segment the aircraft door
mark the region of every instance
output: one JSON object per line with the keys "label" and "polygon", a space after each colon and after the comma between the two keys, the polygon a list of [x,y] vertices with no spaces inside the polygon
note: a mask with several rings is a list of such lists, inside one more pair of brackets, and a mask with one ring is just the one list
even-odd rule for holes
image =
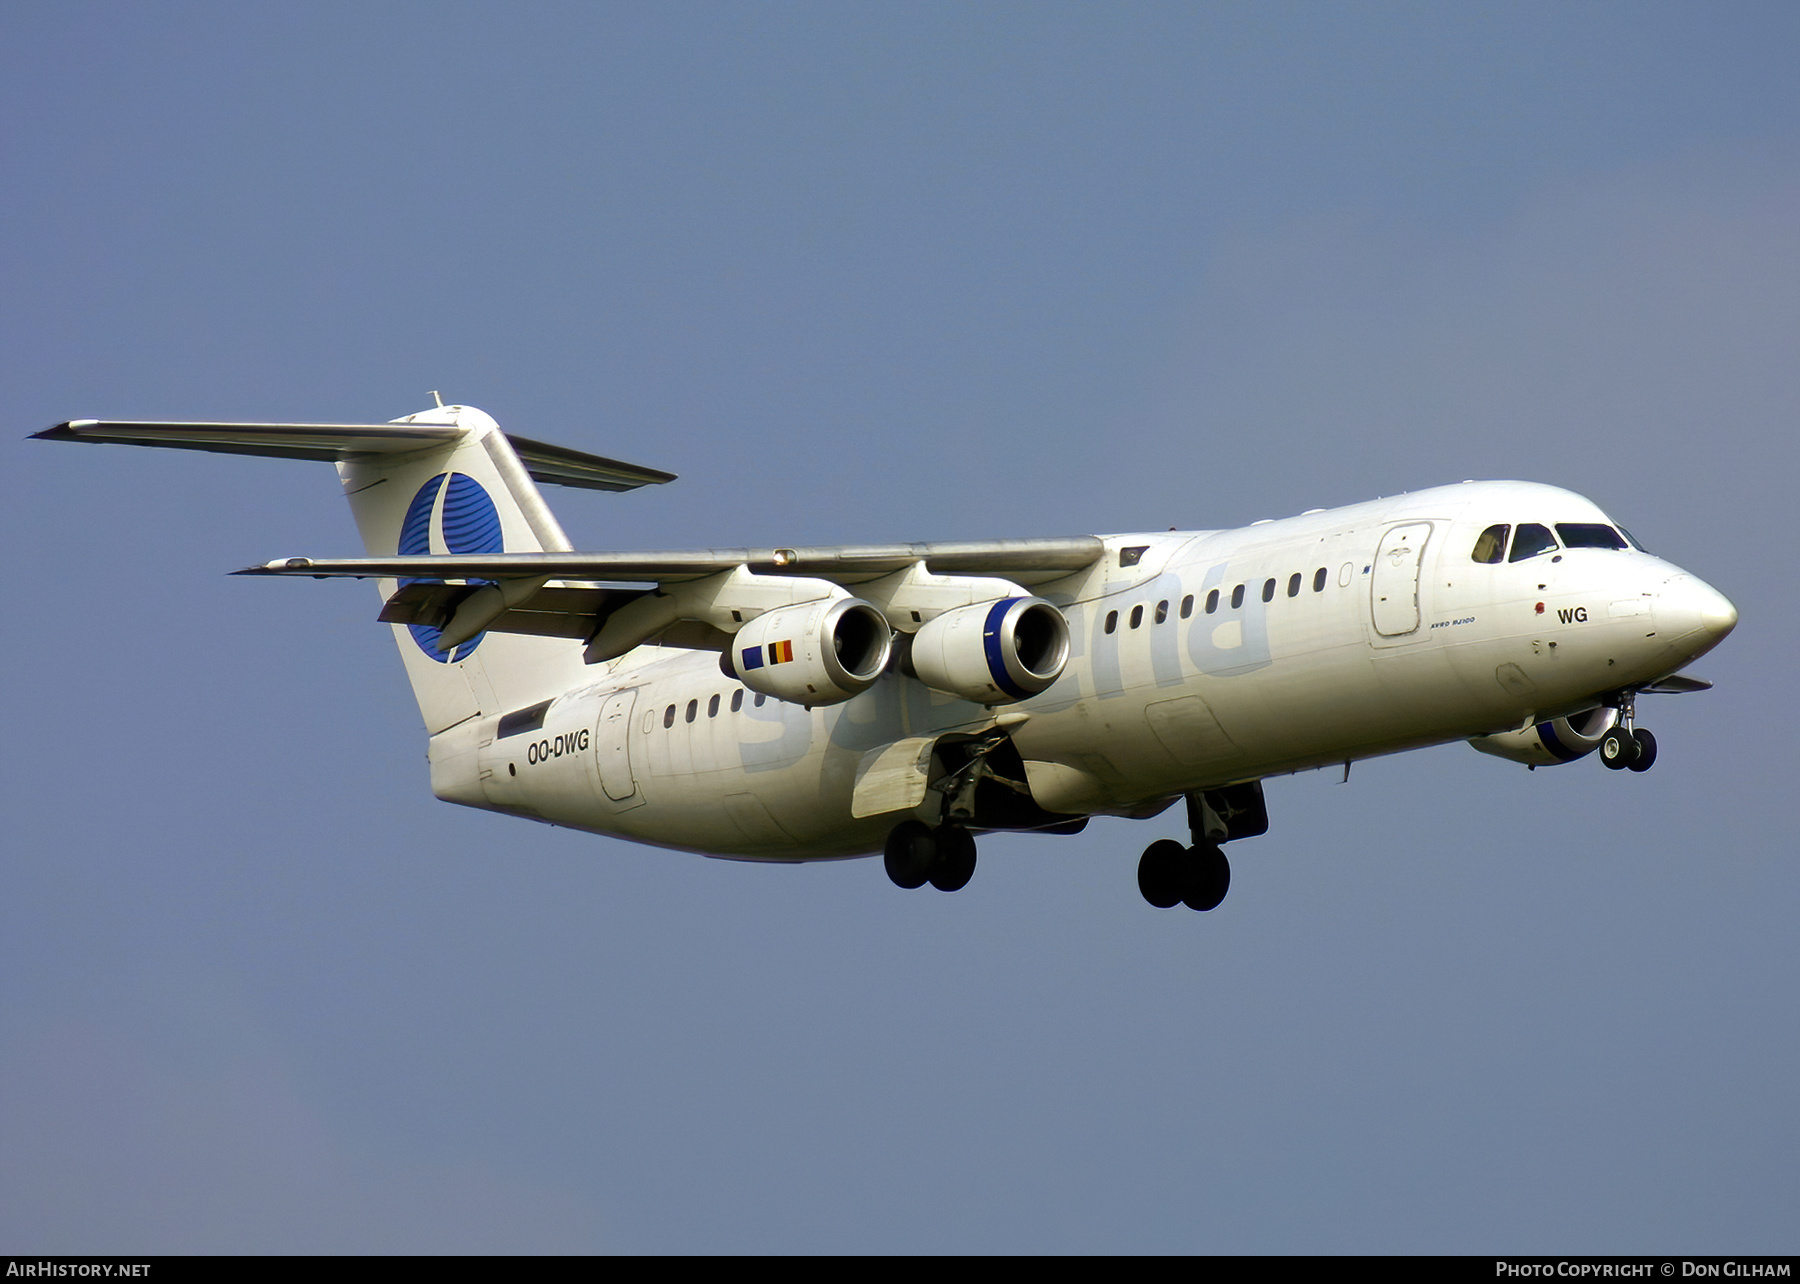
{"label": "aircraft door", "polygon": [[607,699],[602,707],[597,728],[598,751],[597,756],[601,785],[608,798],[616,802],[631,801],[638,792],[630,762],[630,739],[633,710],[637,693],[636,688],[615,693]]}
{"label": "aircraft door", "polygon": [[1380,638],[1397,640],[1417,632],[1421,621],[1419,598],[1422,556],[1432,527],[1430,522],[1415,522],[1392,527],[1383,536],[1372,568],[1371,583],[1373,625]]}

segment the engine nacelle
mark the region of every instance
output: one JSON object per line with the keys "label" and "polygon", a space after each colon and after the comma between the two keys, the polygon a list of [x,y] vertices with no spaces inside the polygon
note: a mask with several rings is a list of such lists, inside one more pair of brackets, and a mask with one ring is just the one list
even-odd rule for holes
{"label": "engine nacelle", "polygon": [[721,669],[754,691],[808,706],[833,704],[848,700],[873,685],[887,666],[892,646],[892,632],[884,615],[869,603],[848,597],[838,597],[767,610],[738,630],[721,655]]}
{"label": "engine nacelle", "polygon": [[1601,707],[1568,717],[1544,721],[1522,730],[1491,735],[1469,740],[1469,744],[1481,752],[1534,766],[1553,765],[1574,761],[1594,751],[1618,720],[1618,710],[1607,707]]}
{"label": "engine nacelle", "polygon": [[1053,604],[1039,597],[1015,597],[961,607],[940,614],[919,628],[911,646],[911,664],[916,676],[930,688],[989,706],[1023,700],[1047,689],[1062,673],[1070,652],[1070,633],[1065,617]]}

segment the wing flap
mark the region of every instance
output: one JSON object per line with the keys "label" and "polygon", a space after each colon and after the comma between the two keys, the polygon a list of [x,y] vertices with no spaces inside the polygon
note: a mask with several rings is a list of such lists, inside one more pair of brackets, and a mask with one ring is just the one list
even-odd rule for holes
{"label": "wing flap", "polygon": [[[501,612],[483,631],[583,640],[592,636],[610,614],[648,590],[547,586],[519,605]],[[416,581],[403,585],[388,598],[377,619],[385,623],[443,628],[454,618],[458,606],[476,591],[479,585]]]}

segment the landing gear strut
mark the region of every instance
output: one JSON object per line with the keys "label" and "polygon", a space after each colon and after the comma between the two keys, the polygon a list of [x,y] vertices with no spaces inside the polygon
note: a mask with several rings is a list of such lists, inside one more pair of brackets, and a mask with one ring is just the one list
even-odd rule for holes
{"label": "landing gear strut", "polygon": [[884,866],[892,882],[904,889],[915,889],[928,882],[940,891],[958,891],[970,881],[977,863],[976,840],[963,826],[952,824],[941,825],[935,831],[916,819],[902,822],[891,831],[884,847]]}
{"label": "landing gear strut", "polygon": [[1599,747],[1600,760],[1607,768],[1616,770],[1628,768],[1637,772],[1647,771],[1655,761],[1657,754],[1657,742],[1649,730],[1635,727],[1635,692],[1628,691],[1621,694],[1618,705],[1619,717],[1617,725],[1603,738]]}

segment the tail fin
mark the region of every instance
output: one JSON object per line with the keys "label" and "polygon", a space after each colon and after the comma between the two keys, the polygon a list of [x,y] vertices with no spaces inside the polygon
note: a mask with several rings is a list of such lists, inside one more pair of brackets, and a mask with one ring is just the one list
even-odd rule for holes
{"label": "tail fin", "polygon": [[[478,409],[455,406],[426,411],[396,423],[450,424],[461,430],[453,440],[404,454],[357,454],[338,463],[338,470],[369,556],[512,552],[569,551],[571,546],[511,443],[492,418]],[[585,669],[580,641],[487,632],[440,651],[440,629],[424,624],[397,624],[392,627],[428,732],[434,734],[476,715],[500,713],[549,698],[579,684]],[[384,602],[401,585],[386,579],[379,584]]]}
{"label": "tail fin", "polygon": [[[381,425],[165,423],[83,420],[66,423],[33,435],[43,439],[158,446],[336,462],[368,555],[567,551],[572,547],[537,489],[534,479],[586,488],[618,491],[672,480],[674,475],[507,435],[489,415],[468,406],[441,406]],[[440,630],[424,625],[392,625],[428,732],[434,734],[479,714],[504,712],[544,700],[579,684],[585,671],[580,640],[493,633],[477,635],[447,650],[439,650]],[[395,580],[380,583],[384,602],[397,590]]]}

